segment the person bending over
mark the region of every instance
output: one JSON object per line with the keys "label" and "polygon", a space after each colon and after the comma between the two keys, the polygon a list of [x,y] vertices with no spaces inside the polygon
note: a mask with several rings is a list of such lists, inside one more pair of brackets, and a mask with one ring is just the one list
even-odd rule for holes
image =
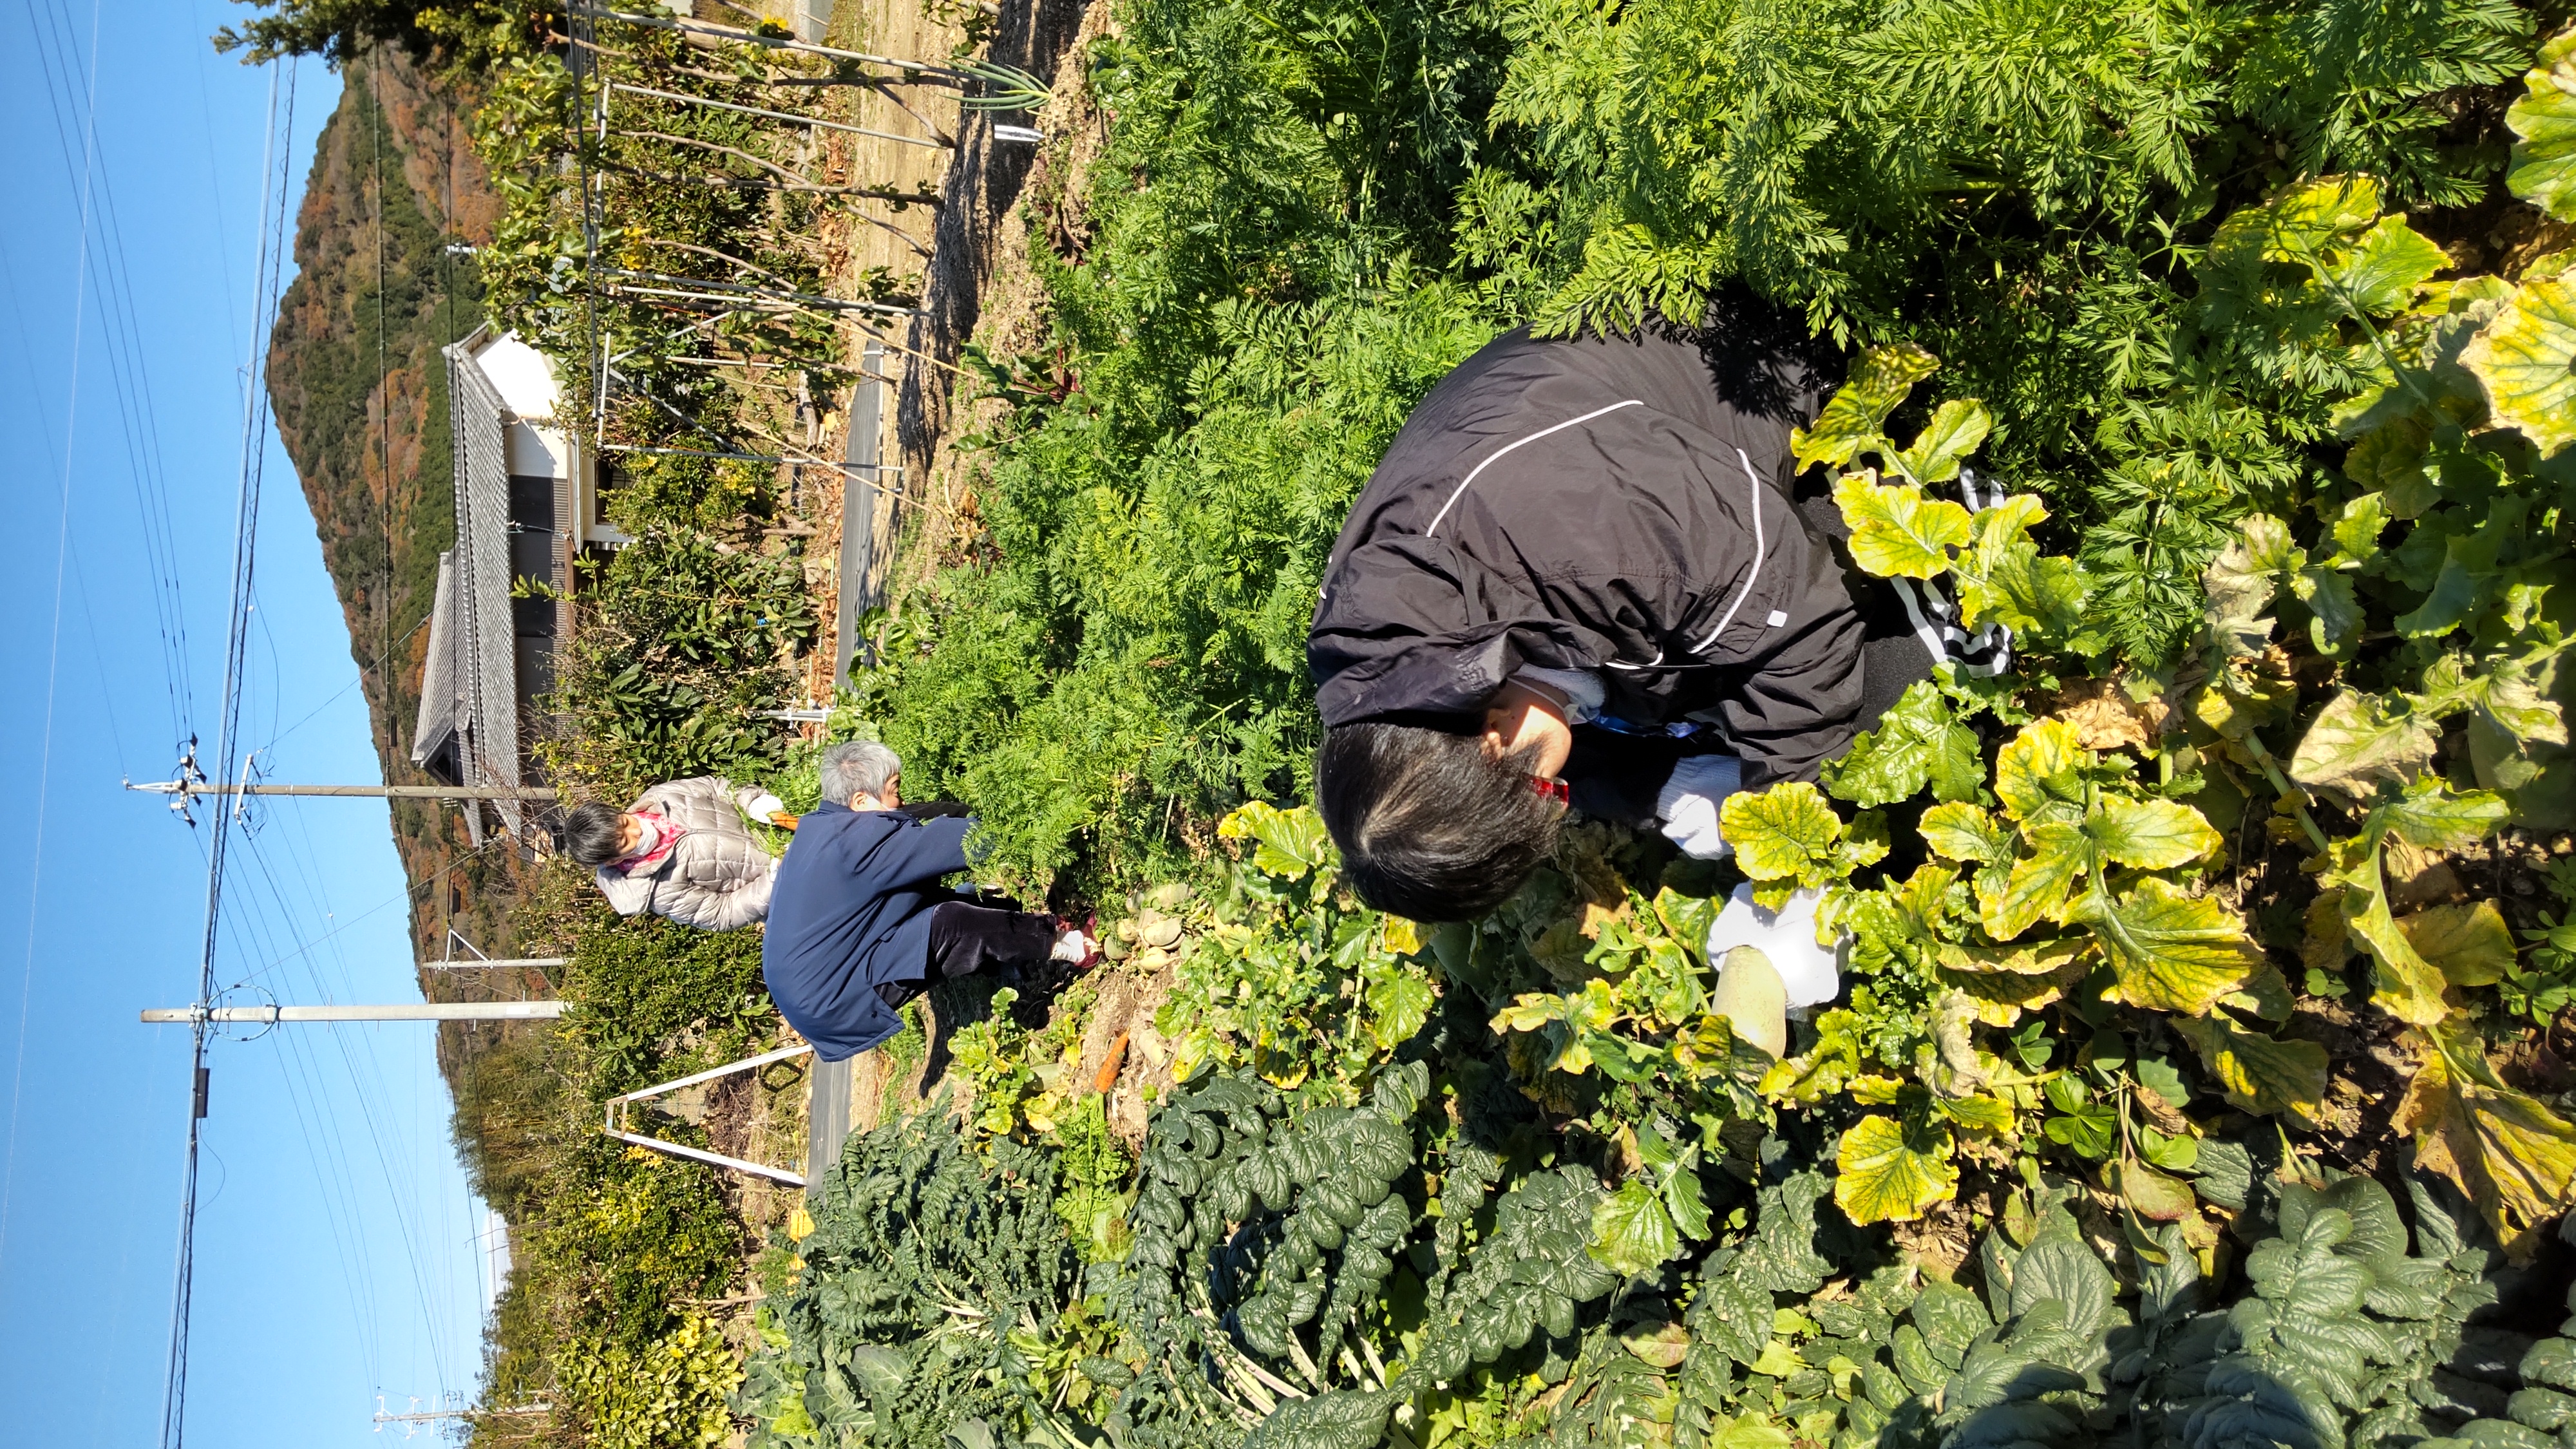
{"label": "person bending over", "polygon": [[942,879],[970,868],[964,842],[975,821],[947,806],[905,807],[900,798],[900,759],[882,744],[855,742],[828,747],[821,759],[822,806],[801,819],[774,888],[762,955],[763,974],[774,1004],[824,1061],[840,1060],[871,1049],[898,1032],[900,1005],[932,983],[997,966],[1061,962],[1084,968],[1097,958],[1091,938],[1051,916],[987,907],[942,886]]}
{"label": "person bending over", "polygon": [[596,884],[621,916],[650,912],[689,926],[712,930],[735,929],[764,919],[779,863],[745,825],[745,814],[764,819],[784,809],[777,797],[753,787],[737,787],[721,777],[706,776],[655,784],[624,812],[597,801],[579,805],[567,816],[566,851],[576,863],[593,870]]}
{"label": "person bending over", "polygon": [[1695,857],[1724,855],[1717,807],[1732,790],[1813,778],[1934,659],[1914,633],[1868,625],[1828,537],[1842,533],[1837,513],[1792,505],[1791,426],[1812,417],[1824,383],[1790,348],[1758,341],[1754,331],[1543,341],[1519,329],[1488,344],[1437,385],[1410,416],[1352,509],[1327,563],[1307,653],[1326,735],[1316,761],[1317,802],[1355,890],[1370,905],[1425,922],[1474,918],[1501,903],[1550,855],[1565,810],[1660,827]]}

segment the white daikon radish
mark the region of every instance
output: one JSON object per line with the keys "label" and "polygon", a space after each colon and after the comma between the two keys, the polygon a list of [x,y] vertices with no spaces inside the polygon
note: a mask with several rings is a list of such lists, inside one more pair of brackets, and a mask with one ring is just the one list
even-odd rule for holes
{"label": "white daikon radish", "polygon": [[1761,1049],[1776,1059],[1785,1055],[1788,1039],[1786,1025],[1787,996],[1782,979],[1764,952],[1753,946],[1737,946],[1726,952],[1720,965],[1709,1004],[1710,1012],[1727,1018],[1738,1038]]}

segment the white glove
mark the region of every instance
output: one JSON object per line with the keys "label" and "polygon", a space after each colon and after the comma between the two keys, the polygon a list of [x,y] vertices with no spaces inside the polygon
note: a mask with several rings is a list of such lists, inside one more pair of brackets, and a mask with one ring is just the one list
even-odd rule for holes
{"label": "white glove", "polygon": [[753,799],[745,812],[755,819],[766,822],[769,816],[785,812],[784,802],[773,793],[764,792]]}
{"label": "white glove", "polygon": [[1663,822],[1662,833],[1692,858],[1713,860],[1725,858],[1732,849],[1720,833],[1719,810],[1725,798],[1738,790],[1741,777],[1740,761],[1726,756],[1706,755],[1681,758],[1657,797],[1656,814]]}
{"label": "white glove", "polygon": [[1816,939],[1816,913],[1821,901],[1820,889],[1798,888],[1778,912],[1767,911],[1753,903],[1751,883],[1739,884],[1713,923],[1707,944],[1707,960],[1713,965],[1722,961],[1726,950],[1749,944],[1763,952],[1779,975],[1791,1010],[1832,1002],[1839,994],[1838,949],[1821,946]]}

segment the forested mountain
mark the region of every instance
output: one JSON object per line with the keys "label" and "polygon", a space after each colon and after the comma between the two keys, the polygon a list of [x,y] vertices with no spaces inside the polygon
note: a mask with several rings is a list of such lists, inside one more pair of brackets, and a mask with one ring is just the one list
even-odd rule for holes
{"label": "forested mountain", "polygon": [[[348,625],[370,711],[373,738],[389,782],[425,782],[409,761],[440,553],[453,541],[452,459],[442,345],[471,331],[482,317],[481,282],[472,258],[448,249],[488,242],[498,205],[467,139],[472,104],[398,52],[370,53],[346,63],[341,103],[321,133],[296,231],[296,280],[285,295],[272,339],[269,374],[278,425],[305,491]],[[436,956],[447,925],[494,955],[507,954],[506,906],[516,871],[504,848],[471,849],[461,814],[432,802],[398,801],[392,806],[396,841],[413,887],[413,933],[423,952]]]}

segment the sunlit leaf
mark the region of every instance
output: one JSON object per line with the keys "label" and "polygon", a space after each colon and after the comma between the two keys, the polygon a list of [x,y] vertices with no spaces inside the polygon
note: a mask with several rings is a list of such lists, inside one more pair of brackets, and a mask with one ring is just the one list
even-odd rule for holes
{"label": "sunlit leaf", "polygon": [[1960,862],[2001,863],[2012,859],[2017,835],[2009,823],[2002,822],[1978,805],[1966,803],[1943,803],[1926,810],[1917,829],[1927,848],[1942,858]]}
{"label": "sunlit leaf", "polygon": [[2507,109],[2505,121],[2519,139],[2512,149],[2507,183],[2515,195],[2523,197],[2561,221],[2576,221],[2576,27],[2553,36],[2540,50],[2535,68],[2526,74],[2526,93]]}
{"label": "sunlit leaf", "polygon": [[1987,934],[1999,941],[2008,941],[2041,922],[2063,920],[2072,887],[2094,867],[2093,845],[2078,826],[2052,821],[2029,828],[2027,834],[2032,854],[2015,862],[2003,890],[1980,896],[1981,923]]}
{"label": "sunlit leaf", "polygon": [[1993,787],[2007,815],[2026,824],[2048,821],[2075,822],[2084,814],[2084,795],[2081,771],[2091,755],[2081,747],[2079,728],[2067,721],[2044,718],[2026,727],[1999,752]]}
{"label": "sunlit leaf", "polygon": [[2130,1005],[2197,1016],[2222,997],[2239,988],[2262,961],[2261,952],[2245,934],[2240,920],[2212,899],[2192,897],[2161,878],[2148,877],[2117,902],[2089,893],[2079,898],[2068,918],[2092,924],[2118,977],[2118,995]]}
{"label": "sunlit leaf", "polygon": [[2426,850],[2456,850],[2475,843],[2502,826],[2510,815],[2510,807],[2501,796],[2485,790],[2451,792],[2438,777],[2413,781],[2401,798],[2384,807],[2384,824],[2406,843]]}
{"label": "sunlit leaf", "polygon": [[1948,970],[1974,975],[2056,976],[2077,960],[2085,950],[2085,942],[2076,938],[2061,939],[2007,947],[1978,947],[1944,943],[1936,954],[1941,965]]}
{"label": "sunlit leaf", "polygon": [[2400,312],[2411,302],[2416,286],[2452,264],[2442,249],[2410,228],[2401,216],[2384,216],[2342,258],[2326,267],[2324,275],[2346,306],[2358,313],[2377,316]]}
{"label": "sunlit leaf", "polygon": [[1838,480],[1833,495],[1851,532],[1848,542],[1854,561],[1866,572],[1883,577],[1933,578],[1950,567],[1950,549],[1967,545],[1973,536],[1970,515],[1962,505],[1946,500],[1924,498],[1918,485],[1877,486],[1857,474]]}
{"label": "sunlit leaf", "polygon": [[2373,1003],[2403,1021],[2422,1026],[2440,1022],[2449,1010],[2442,996],[2447,983],[2439,969],[2423,959],[2395,923],[2388,904],[2377,840],[2365,839],[2335,842],[2336,868],[2328,882],[2343,884],[2342,906],[2346,935],[2367,949],[2375,963]]}
{"label": "sunlit leaf", "polygon": [[2576,276],[2563,276],[2524,283],[2462,353],[2459,361],[2481,382],[2496,420],[2520,429],[2547,458],[2576,440]]}
{"label": "sunlit leaf", "polygon": [[2212,236],[2209,249],[2211,262],[2230,269],[2272,261],[2311,263],[2346,244],[2349,238],[2370,227],[2381,211],[2377,181],[2367,176],[2328,176],[2284,188],[2260,206],[2241,209],[2225,219]]}
{"label": "sunlit leaf", "polygon": [[1896,461],[1903,471],[1920,484],[1941,483],[1957,476],[1964,460],[1982,444],[1992,426],[1992,419],[1982,402],[1974,399],[1954,399],[1941,403],[1916,440],[1899,454]]}
{"label": "sunlit leaf", "polygon": [[2396,924],[2419,955],[2440,970],[2451,985],[2467,987],[2490,985],[2502,979],[2517,958],[2513,933],[2492,900],[2439,906],[2396,919]]}
{"label": "sunlit leaf", "polygon": [[2366,799],[2378,783],[2406,786],[2423,776],[2431,764],[2437,737],[2428,723],[2404,703],[2356,690],[2343,690],[2330,700],[2301,739],[2290,761],[2289,775],[2303,785],[2340,790]]}
{"label": "sunlit leaf", "polygon": [[1257,800],[1237,808],[1219,821],[1218,834],[1227,839],[1253,838],[1257,843],[1252,862],[1258,870],[1294,879],[1337,858],[1319,812],[1303,806],[1284,811]]}
{"label": "sunlit leaf", "polygon": [[1721,809],[1721,833],[1735,850],[1737,863],[1749,877],[1763,881],[1792,880],[1830,868],[1844,825],[1819,789],[1803,782],[1790,782],[1762,791],[1743,791],[1727,797]]}
{"label": "sunlit leaf", "polygon": [[1792,430],[1791,443],[1799,472],[1821,462],[1838,466],[1850,463],[1863,448],[1882,439],[1885,417],[1909,394],[1914,384],[1931,375],[1939,366],[1937,357],[1916,344],[1869,348],[1853,367],[1848,379],[1825,405],[1812,428]]}
{"label": "sunlit leaf", "polygon": [[2481,1209],[2500,1236],[2511,1242],[2566,1208],[2576,1168],[2576,1128],[2535,1099],[2505,1085],[2486,1062],[2482,1046],[2473,1036],[2447,1034],[2438,1027],[2429,1032],[2431,1049],[2414,1077],[2394,1123],[2399,1131],[2415,1135],[2418,1165],[2451,1178]]}
{"label": "sunlit leaf", "polygon": [[1836,1203],[1855,1224],[1913,1220],[1932,1204],[1950,1199],[1956,1192],[1957,1170],[1950,1160],[1951,1142],[1947,1128],[1927,1126],[1912,1135],[1895,1118],[1870,1114],[1844,1132],[1837,1154]]}
{"label": "sunlit leaf", "polygon": [[1866,807],[1908,800],[1929,785],[1937,801],[1973,800],[1985,782],[1976,731],[1952,719],[1947,701],[1933,681],[1914,682],[1871,730],[1858,736],[1845,754],[1824,768],[1824,785],[1835,797]]}
{"label": "sunlit leaf", "polygon": [[1644,1180],[1632,1178],[1594,1204],[1587,1250],[1594,1260],[1627,1278],[1651,1272],[1681,1251],[1680,1235],[1659,1195]]}
{"label": "sunlit leaf", "polygon": [[2084,829],[2104,859],[2142,868],[2165,869],[2195,861],[2217,850],[2223,839],[2194,808],[2171,801],[2150,798],[2145,800],[2108,800],[2084,822]]}
{"label": "sunlit leaf", "polygon": [[1419,1032],[1435,997],[1431,985],[1421,973],[1398,965],[1367,986],[1364,998],[1368,1008],[1367,1029],[1381,1051],[1391,1051]]}
{"label": "sunlit leaf", "polygon": [[2330,1059],[2321,1044],[2299,1040],[2281,1040],[2241,1028],[2223,1012],[2214,1012],[2203,1018],[2176,1018],[2171,1024],[2190,1042],[2231,1106],[2249,1112],[2265,1114],[2287,1111],[2309,1120],[2322,1101],[2328,1083]]}

